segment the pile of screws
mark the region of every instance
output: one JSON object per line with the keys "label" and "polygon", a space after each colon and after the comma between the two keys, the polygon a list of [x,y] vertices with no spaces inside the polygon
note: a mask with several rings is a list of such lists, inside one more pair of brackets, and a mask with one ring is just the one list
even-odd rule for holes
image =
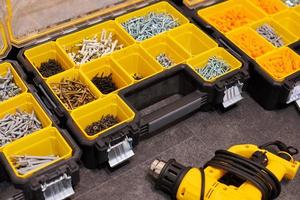
{"label": "pile of screws", "polygon": [[64,80],[64,79],[60,81],[62,82],[56,83],[51,83],[50,85],[54,92],[68,109],[72,110],[83,105],[88,103],[96,99],[96,98],[90,90],[88,86],[80,81],[81,80],[74,80],[76,79],[70,80]]}
{"label": "pile of screws", "polygon": [[294,7],[298,5],[300,5],[300,0],[282,0],[286,5],[290,7]]}
{"label": "pile of screws", "polygon": [[54,75],[64,71],[64,70],[60,64],[54,59],[50,59],[46,62],[41,63],[40,67],[38,68],[39,72],[43,75],[42,76],[47,78]]}
{"label": "pile of screws", "polygon": [[55,161],[55,160],[59,159],[59,156],[50,155],[48,156],[38,156],[20,155],[13,155],[15,156],[11,156],[11,161],[12,159],[13,164],[17,170],[19,174],[23,175],[33,170],[42,166],[44,166],[51,162]]}
{"label": "pile of screws", "polygon": [[123,48],[124,45],[119,43],[119,42],[116,38],[115,40],[112,32],[107,32],[107,31],[103,29],[100,37],[99,38],[97,34],[91,39],[84,39],[81,44],[77,44],[69,50],[67,50],[69,55],[73,61],[77,64],[83,64],[88,62],[91,60],[110,54],[115,51]]}
{"label": "pile of screws", "polygon": [[136,80],[140,80],[144,78],[141,74],[137,73],[135,73],[131,76]]}
{"label": "pile of screws", "polygon": [[12,74],[10,69],[9,68],[4,78],[0,76],[0,102],[3,101],[4,101],[21,93],[21,89],[14,83],[14,79],[13,74]]}
{"label": "pile of screws", "polygon": [[34,112],[34,110],[31,114],[17,110],[18,111],[14,114],[9,114],[0,120],[0,146],[4,146],[4,145],[14,141],[25,136],[42,128],[42,124],[41,123],[37,118]]}
{"label": "pile of screws", "polygon": [[215,56],[211,56],[213,57],[210,57],[204,67],[200,68],[195,68],[196,71],[207,80],[210,80],[214,78],[222,75],[229,71],[230,71],[231,68],[227,62],[220,57]]}
{"label": "pile of screws", "polygon": [[104,94],[108,94],[118,89],[116,85],[113,81],[112,76],[112,74],[107,75],[109,76],[104,76],[103,72],[99,77],[98,74],[92,78],[92,81],[100,91]]}
{"label": "pile of screws", "polygon": [[281,37],[277,34],[273,27],[268,24],[264,24],[262,25],[255,30],[259,33],[259,34],[270,42],[276,47],[279,47],[284,46],[284,42]]}
{"label": "pile of screws", "polygon": [[174,62],[164,53],[160,53],[156,58],[156,59],[164,68],[168,68],[172,66],[173,64],[174,66]]}
{"label": "pile of screws", "polygon": [[137,17],[130,19],[122,24],[122,25],[125,29],[132,37],[138,41],[142,41],[146,39],[150,38],[160,33],[167,31],[176,27],[180,25],[178,21],[178,19],[176,19],[171,15],[167,13],[158,13],[150,12],[145,16]]}
{"label": "pile of screws", "polygon": [[94,135],[102,131],[119,123],[120,122],[118,118],[114,116],[109,114],[110,115],[102,116],[102,118],[98,121],[94,122],[85,128],[85,132],[89,135]]}

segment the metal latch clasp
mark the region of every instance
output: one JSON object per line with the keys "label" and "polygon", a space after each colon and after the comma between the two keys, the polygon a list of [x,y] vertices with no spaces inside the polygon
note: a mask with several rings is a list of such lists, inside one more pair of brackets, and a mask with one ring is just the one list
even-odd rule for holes
{"label": "metal latch clasp", "polygon": [[66,174],[65,174],[56,179],[49,183],[45,183],[41,185],[41,187],[45,200],[62,200],[67,198],[71,196],[75,193],[72,186],[72,178]]}
{"label": "metal latch clasp", "polygon": [[111,146],[109,146],[107,151],[108,153],[108,162],[110,166],[110,167],[114,167],[134,156],[134,154],[132,144],[132,138],[130,138],[126,137],[125,140],[115,145]]}
{"label": "metal latch clasp", "polygon": [[229,87],[231,88],[226,88],[224,92],[223,102],[223,106],[224,108],[228,108],[229,106],[233,105],[239,101],[243,99],[242,94],[241,96],[243,86],[244,84],[240,82],[239,81],[236,85]]}
{"label": "metal latch clasp", "polygon": [[291,90],[286,103],[289,104],[293,102],[297,102],[295,103],[298,104],[300,99],[300,82],[297,82],[293,89],[294,90]]}

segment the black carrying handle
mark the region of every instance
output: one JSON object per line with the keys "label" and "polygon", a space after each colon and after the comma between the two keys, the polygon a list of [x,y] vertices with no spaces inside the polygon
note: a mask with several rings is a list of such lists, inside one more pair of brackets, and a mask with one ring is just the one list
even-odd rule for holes
{"label": "black carrying handle", "polygon": [[150,133],[154,132],[175,121],[196,110],[206,103],[206,95],[197,90],[192,93],[191,93],[168,105],[160,109],[146,115],[141,118],[141,125],[144,126],[148,126],[148,133]]}

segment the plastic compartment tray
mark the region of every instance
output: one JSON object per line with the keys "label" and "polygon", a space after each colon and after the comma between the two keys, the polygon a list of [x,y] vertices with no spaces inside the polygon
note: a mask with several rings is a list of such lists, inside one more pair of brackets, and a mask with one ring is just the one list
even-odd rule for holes
{"label": "plastic compartment tray", "polygon": [[12,43],[18,47],[23,47],[30,44],[36,44],[48,40],[52,38],[81,28],[82,26],[94,24],[107,18],[113,15],[115,16],[132,9],[132,10],[148,4],[156,0],[110,0],[104,1],[90,0],[84,3],[78,0],[74,1],[69,0],[63,1],[56,0],[48,2],[44,2],[34,1],[29,3],[27,2],[21,2],[14,0],[7,0],[7,9],[8,17],[7,19],[8,29]]}
{"label": "plastic compartment tray", "polygon": [[[221,43],[228,48],[231,49],[241,56],[243,60],[250,63],[250,67],[249,70],[251,78],[249,82],[249,90],[252,96],[266,109],[274,109],[282,107],[293,101],[297,100],[298,83],[297,72],[286,77],[282,80],[275,79],[258,65],[255,60],[261,59],[260,57],[273,52],[276,52],[278,48],[274,46],[263,37],[257,33],[255,29],[261,24],[268,23],[274,28],[283,39],[285,43],[285,47],[290,46],[295,49],[296,49],[298,37],[295,33],[294,29],[287,23],[277,23],[279,18],[283,19],[290,18],[294,13],[297,17],[296,8],[282,8],[281,11],[277,12],[273,15],[269,15],[260,8],[256,6],[254,2],[248,1],[240,1],[232,0],[207,8],[198,10],[194,18],[201,27],[208,33],[213,35]],[[243,24],[240,26],[236,26],[232,29],[224,31],[220,31],[220,26],[213,23],[209,20],[210,15],[214,17],[220,15],[228,10],[232,9],[241,6],[251,11],[252,15],[256,16],[253,20]]]}
{"label": "plastic compartment tray", "polygon": [[300,14],[294,11],[289,9],[276,14],[276,15],[273,16],[273,19],[279,24],[296,36],[300,39],[300,31],[299,33],[300,27],[299,23],[300,19]]}
{"label": "plastic compartment tray", "polygon": [[193,9],[202,7],[206,7],[210,6],[214,4],[220,3],[221,2],[225,0],[181,0],[181,1],[184,5],[190,9]]}
{"label": "plastic compartment tray", "polygon": [[[28,135],[3,146],[0,149],[0,180],[10,180],[15,187],[21,189],[22,193],[15,195],[19,198],[26,199],[44,199],[50,192],[50,196],[55,198],[58,192],[66,196],[67,197],[73,193],[66,192],[61,186],[59,191],[53,191],[53,186],[57,183],[58,185],[64,183],[65,187],[69,191],[73,191],[72,187],[76,186],[79,181],[79,170],[78,161],[82,152],[71,138],[66,130],[58,127],[56,123],[57,119],[46,107],[39,98],[40,94],[35,90],[33,86],[27,83],[27,77],[18,64],[12,61],[8,61],[0,63],[0,67],[3,72],[9,68],[11,68],[19,82],[15,81],[19,84],[23,85],[23,93],[8,100],[1,103],[0,106],[1,111],[0,118],[9,113],[15,113],[17,109],[31,113],[33,110],[41,122],[43,128]],[[23,176],[17,173],[11,164],[9,156],[19,152],[42,155],[51,152],[53,153],[58,152],[62,159],[56,161],[56,162],[30,172],[24,175]],[[44,148],[36,147],[41,144]],[[45,190],[42,191],[41,185],[43,185]],[[18,147],[22,145],[22,149]],[[39,141],[39,143],[34,141]]]}
{"label": "plastic compartment tray", "polygon": [[0,59],[4,58],[8,53],[11,47],[10,48],[10,44],[7,37],[5,28],[3,23],[2,22],[1,15],[0,17]]}

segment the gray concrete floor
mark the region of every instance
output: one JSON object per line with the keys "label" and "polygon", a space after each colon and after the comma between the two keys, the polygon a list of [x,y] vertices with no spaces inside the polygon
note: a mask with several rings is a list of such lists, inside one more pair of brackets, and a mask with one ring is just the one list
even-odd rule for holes
{"label": "gray concrete floor", "polygon": [[[225,113],[220,113],[216,112],[206,113],[200,112],[155,136],[147,140],[141,142],[135,151],[136,154],[128,164],[113,172],[104,169],[100,170],[88,170],[83,167],[80,173],[81,181],[79,185],[76,189],[76,195],[71,199],[82,200],[133,200],[137,199],[158,200],[170,199],[170,198],[161,192],[155,190],[151,181],[147,175],[147,171],[151,162],[157,157],[167,160],[173,158],[186,165],[195,166],[201,166],[213,156],[216,149],[226,149],[232,145],[243,143],[262,144],[269,141],[280,140],[290,145],[300,148],[300,117],[294,106],[291,106],[285,109],[277,111],[266,111],[262,108],[253,100],[247,95],[244,100],[236,107]],[[281,196],[277,199],[284,200],[294,200],[299,199],[300,193],[300,175],[296,179],[288,183],[284,181]],[[7,199],[16,190],[5,182],[0,185],[0,199]],[[300,155],[296,158],[300,159]]]}

